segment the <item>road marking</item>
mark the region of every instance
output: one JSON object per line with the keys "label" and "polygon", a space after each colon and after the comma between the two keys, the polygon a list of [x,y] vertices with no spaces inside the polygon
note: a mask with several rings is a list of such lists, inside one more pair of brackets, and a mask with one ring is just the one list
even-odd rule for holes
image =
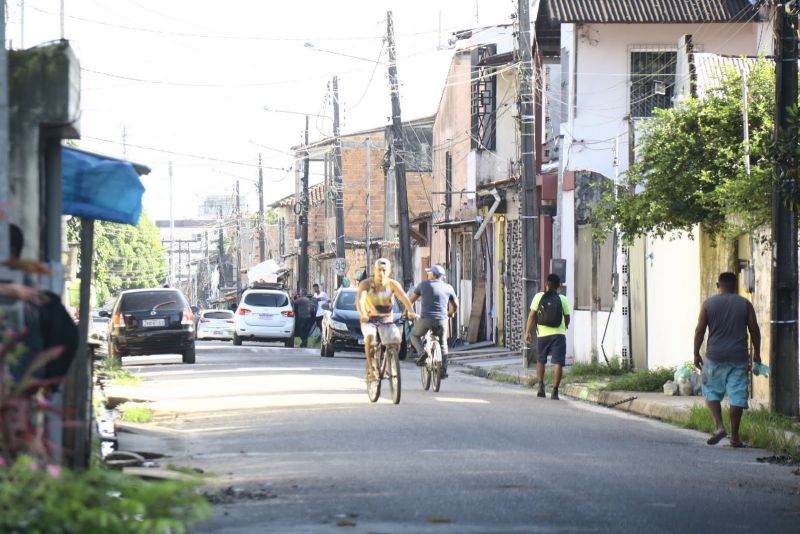
{"label": "road marking", "polygon": [[472,404],[490,404],[490,402],[486,400],[480,399],[456,398],[454,397],[434,397],[436,401],[443,402],[461,403]]}

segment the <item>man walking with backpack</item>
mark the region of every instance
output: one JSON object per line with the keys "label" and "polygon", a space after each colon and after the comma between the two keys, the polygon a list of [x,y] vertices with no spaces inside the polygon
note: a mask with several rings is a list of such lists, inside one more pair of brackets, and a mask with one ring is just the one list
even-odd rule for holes
{"label": "man walking with backpack", "polygon": [[559,400],[558,389],[561,381],[562,367],[565,363],[566,353],[566,338],[565,333],[570,321],[570,308],[567,298],[557,292],[561,284],[560,278],[555,274],[550,274],[547,278],[545,292],[540,292],[535,295],[530,306],[530,310],[525,330],[525,340],[529,345],[532,341],[532,329],[536,325],[537,349],[537,367],[538,397],[545,397],[544,375],[547,356],[551,356],[551,363],[555,366],[553,390],[550,399]]}

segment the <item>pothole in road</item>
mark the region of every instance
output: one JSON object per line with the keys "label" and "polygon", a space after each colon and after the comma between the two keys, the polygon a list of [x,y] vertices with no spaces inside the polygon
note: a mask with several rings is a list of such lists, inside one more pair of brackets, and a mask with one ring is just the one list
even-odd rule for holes
{"label": "pothole in road", "polygon": [[229,486],[219,491],[209,492],[205,492],[204,495],[209,502],[213,504],[229,504],[234,502],[247,500],[254,501],[263,501],[277,498],[279,496],[265,488],[246,488],[233,486]]}

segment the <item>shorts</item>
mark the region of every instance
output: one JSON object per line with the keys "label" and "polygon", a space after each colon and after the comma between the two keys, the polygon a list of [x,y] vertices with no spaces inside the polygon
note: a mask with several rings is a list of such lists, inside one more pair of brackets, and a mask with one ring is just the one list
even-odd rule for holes
{"label": "shorts", "polygon": [[553,334],[555,335],[541,336],[537,338],[537,361],[541,363],[547,363],[547,357],[551,356],[551,363],[557,365],[565,365],[566,353],[566,336],[562,334]]}
{"label": "shorts", "polygon": [[729,405],[748,409],[748,362],[716,362],[706,359],[702,371],[702,378],[703,392],[707,401],[721,401],[727,392]]}
{"label": "shorts", "polygon": [[365,339],[369,336],[375,336],[379,333],[382,344],[386,345],[393,344],[401,344],[402,338],[398,328],[393,322],[383,323],[365,322],[367,323],[361,323],[361,330]]}

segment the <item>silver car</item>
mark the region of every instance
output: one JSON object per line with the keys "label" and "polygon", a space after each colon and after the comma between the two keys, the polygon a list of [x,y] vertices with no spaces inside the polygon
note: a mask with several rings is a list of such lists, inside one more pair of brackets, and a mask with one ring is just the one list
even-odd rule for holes
{"label": "silver car", "polygon": [[196,339],[201,340],[205,339],[228,340],[233,340],[235,324],[233,311],[209,309],[200,311],[198,315],[196,334]]}

